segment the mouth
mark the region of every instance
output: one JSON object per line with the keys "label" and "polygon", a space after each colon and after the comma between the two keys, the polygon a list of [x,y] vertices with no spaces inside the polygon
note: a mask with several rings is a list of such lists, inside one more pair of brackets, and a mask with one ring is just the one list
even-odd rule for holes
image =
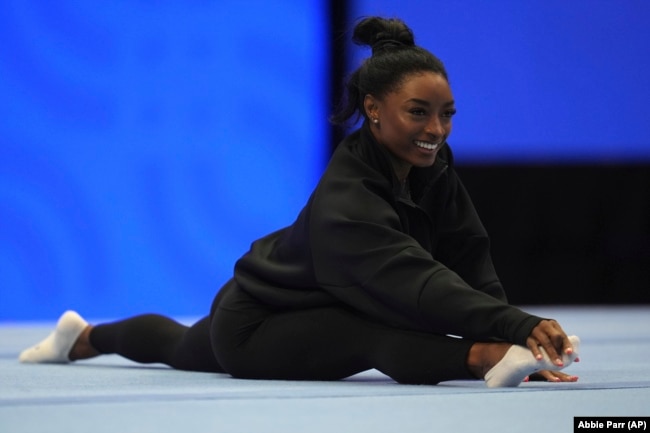
{"label": "mouth", "polygon": [[442,145],[443,141],[437,142],[438,143],[433,143],[429,142],[416,140],[414,143],[417,147],[431,151],[433,151],[437,149]]}

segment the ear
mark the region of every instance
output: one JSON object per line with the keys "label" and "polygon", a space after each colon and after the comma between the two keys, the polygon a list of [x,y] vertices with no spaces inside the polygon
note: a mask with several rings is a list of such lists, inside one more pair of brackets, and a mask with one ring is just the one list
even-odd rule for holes
{"label": "ear", "polygon": [[372,119],[379,119],[379,102],[372,94],[367,94],[364,98],[364,107],[365,113],[367,118]]}

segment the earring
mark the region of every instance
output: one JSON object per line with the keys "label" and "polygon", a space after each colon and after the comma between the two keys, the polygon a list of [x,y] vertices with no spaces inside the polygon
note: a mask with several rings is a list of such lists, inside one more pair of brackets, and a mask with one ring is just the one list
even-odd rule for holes
{"label": "earring", "polygon": [[372,121],[374,124],[378,124],[379,123],[379,119],[375,118],[373,118]]}

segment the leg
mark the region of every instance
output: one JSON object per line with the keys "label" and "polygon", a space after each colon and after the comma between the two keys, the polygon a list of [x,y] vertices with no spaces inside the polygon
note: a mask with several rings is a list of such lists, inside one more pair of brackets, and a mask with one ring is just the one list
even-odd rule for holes
{"label": "leg", "polygon": [[139,363],[162,363],[180,370],[215,372],[223,372],[211,349],[209,333],[210,328],[208,316],[190,327],[185,326],[161,315],[147,314],[108,324],[96,325],[91,331],[89,337],[92,347],[104,354],[114,353]]}
{"label": "leg", "polygon": [[89,358],[102,354],[117,354],[137,362],[146,363],[163,363],[177,369],[198,371],[223,372],[212,351],[209,336],[210,326],[208,317],[201,320],[191,327],[184,326],[168,318],[157,315],[146,315],[138,316],[113,323],[91,326],[76,313],[69,311],[61,316],[54,331],[45,339],[36,345],[23,351],[19,358],[21,362],[34,363],[65,363],[76,360]]}
{"label": "leg", "polygon": [[[541,361],[535,360],[529,349],[507,343],[483,343],[420,332],[401,330],[367,320],[340,306],[317,308],[295,311],[277,311],[261,305],[242,291],[236,289],[231,291],[213,311],[212,333],[214,352],[226,371],[235,377],[257,379],[310,380],[337,380],[374,367],[400,383],[433,384],[447,380],[485,378],[488,387],[517,386],[525,376],[541,369],[558,370],[548,357]],[[577,355],[579,340],[570,336],[575,351],[573,355],[564,360],[567,367]]]}
{"label": "leg", "polygon": [[212,328],[213,345],[218,360],[231,375],[242,378],[298,380],[337,380],[373,368],[377,369],[400,383],[434,384],[446,380],[475,378],[468,369],[466,361],[472,342],[455,338],[411,331],[400,330],[364,319],[340,306],[283,312],[274,311],[261,306],[240,290],[233,290],[219,305],[213,317]]}

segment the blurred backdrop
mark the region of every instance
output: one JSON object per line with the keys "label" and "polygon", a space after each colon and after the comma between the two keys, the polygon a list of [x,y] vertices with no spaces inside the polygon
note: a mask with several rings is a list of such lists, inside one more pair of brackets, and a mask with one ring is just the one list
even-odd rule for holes
{"label": "blurred backdrop", "polygon": [[180,316],[205,315],[216,290],[231,276],[233,264],[255,238],[291,223],[309,195],[343,131],[330,127],[326,119],[340,93],[344,77],[370,53],[350,44],[350,30],[361,15],[400,16],[414,29],[416,41],[441,57],[448,69],[458,109],[451,141],[461,174],[491,235],[496,266],[513,303],[650,303],[650,125],[646,103],[650,100],[649,3],[642,0],[591,0],[531,2],[466,0],[462,2],[365,0],[336,1],[119,1],[109,2],[6,0],[0,3],[0,228],[0,320],[50,320],[69,307],[89,317],[113,317],[151,311]]}
{"label": "blurred backdrop", "polygon": [[153,310],[176,314],[205,314],[217,289],[231,274],[234,261],[245,252],[253,239],[292,222],[317,180],[327,154],[328,137],[326,97],[328,29],[324,4],[318,1],[114,1],[110,2],[17,0],[0,2],[0,119],[0,319],[51,318],[70,306],[90,316],[109,316]]}

